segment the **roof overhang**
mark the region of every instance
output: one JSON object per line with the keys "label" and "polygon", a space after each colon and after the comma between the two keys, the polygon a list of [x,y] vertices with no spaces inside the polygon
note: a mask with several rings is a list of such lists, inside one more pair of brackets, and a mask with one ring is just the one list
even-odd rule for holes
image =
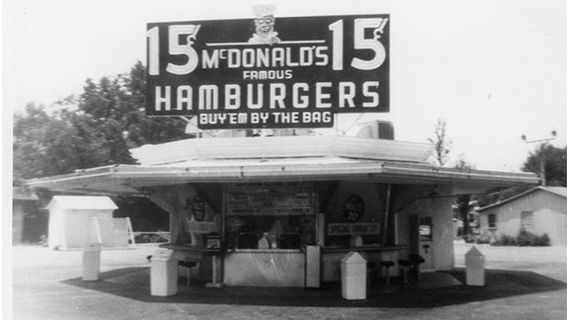
{"label": "roof overhang", "polygon": [[311,181],[338,180],[365,181],[381,183],[410,184],[437,184],[474,186],[478,188],[507,187],[522,184],[535,184],[539,181],[534,173],[516,173],[432,167],[428,164],[335,157],[305,157],[303,158],[203,160],[194,160],[163,166],[121,165],[102,167],[78,171],[72,174],[30,180],[26,183],[33,188],[44,188],[59,193],[82,194],[131,195],[146,194],[148,189],[152,187],[192,183],[278,182],[283,181]]}
{"label": "roof overhang", "polygon": [[328,157],[338,157],[362,159],[396,161],[422,163],[426,162],[431,152],[431,144],[423,143],[341,136],[276,136],[274,137],[220,138],[211,138],[189,139],[154,145],[146,145],[130,150],[133,156],[141,165],[164,166],[196,160],[206,160],[273,159],[315,158]]}

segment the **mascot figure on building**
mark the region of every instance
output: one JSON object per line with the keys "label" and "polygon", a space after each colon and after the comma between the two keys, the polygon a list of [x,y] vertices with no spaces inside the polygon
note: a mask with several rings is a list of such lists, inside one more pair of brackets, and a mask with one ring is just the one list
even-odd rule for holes
{"label": "mascot figure on building", "polygon": [[255,32],[249,40],[248,42],[252,44],[272,44],[279,43],[278,32],[274,31],[275,20],[274,16],[275,6],[271,5],[258,5],[253,8],[253,12],[255,16]]}

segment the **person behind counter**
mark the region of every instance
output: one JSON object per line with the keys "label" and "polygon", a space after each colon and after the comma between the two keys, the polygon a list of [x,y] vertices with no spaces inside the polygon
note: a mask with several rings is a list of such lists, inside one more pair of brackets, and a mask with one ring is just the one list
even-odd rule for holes
{"label": "person behind counter", "polygon": [[297,228],[293,228],[286,219],[277,219],[271,227],[269,232],[264,232],[263,237],[259,240],[258,245],[258,249],[300,249],[300,238],[297,232]]}
{"label": "person behind counter", "polygon": [[274,249],[278,248],[276,234],[273,232],[264,232],[262,237],[261,238],[258,242],[258,249]]}

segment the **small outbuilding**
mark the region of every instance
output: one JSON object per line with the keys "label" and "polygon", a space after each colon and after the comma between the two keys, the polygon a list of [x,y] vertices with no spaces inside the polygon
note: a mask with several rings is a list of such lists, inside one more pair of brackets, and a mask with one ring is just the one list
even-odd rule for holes
{"label": "small outbuilding", "polygon": [[118,208],[114,202],[108,197],[104,196],[54,196],[50,203],[46,207],[49,211],[49,227],[48,244],[49,248],[54,249],[66,250],[73,249],[80,249],[85,241],[90,241],[101,243],[103,247],[124,247],[128,246],[128,221],[125,219],[113,219],[113,211]]}
{"label": "small outbuilding", "polygon": [[521,230],[525,230],[534,234],[539,235],[547,234],[550,239],[550,245],[566,245],[566,230],[567,196],[566,187],[546,187],[538,186],[527,191],[494,204],[477,209],[480,217],[480,226],[482,234],[489,234],[492,239],[498,239],[503,236],[517,236]]}
{"label": "small outbuilding", "polygon": [[39,200],[35,195],[25,193],[17,188],[13,188],[12,201],[12,244],[17,245],[25,243],[37,243],[41,241],[43,236],[47,234],[47,222],[46,215],[38,208],[40,207]]}

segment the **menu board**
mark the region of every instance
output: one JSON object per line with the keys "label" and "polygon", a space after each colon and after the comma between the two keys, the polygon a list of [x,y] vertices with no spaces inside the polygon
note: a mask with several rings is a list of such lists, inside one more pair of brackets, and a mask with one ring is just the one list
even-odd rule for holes
{"label": "menu board", "polygon": [[314,185],[310,183],[244,183],[240,184],[231,184],[227,186],[226,193],[226,215],[265,215],[269,216],[288,215],[310,215],[314,214]]}

